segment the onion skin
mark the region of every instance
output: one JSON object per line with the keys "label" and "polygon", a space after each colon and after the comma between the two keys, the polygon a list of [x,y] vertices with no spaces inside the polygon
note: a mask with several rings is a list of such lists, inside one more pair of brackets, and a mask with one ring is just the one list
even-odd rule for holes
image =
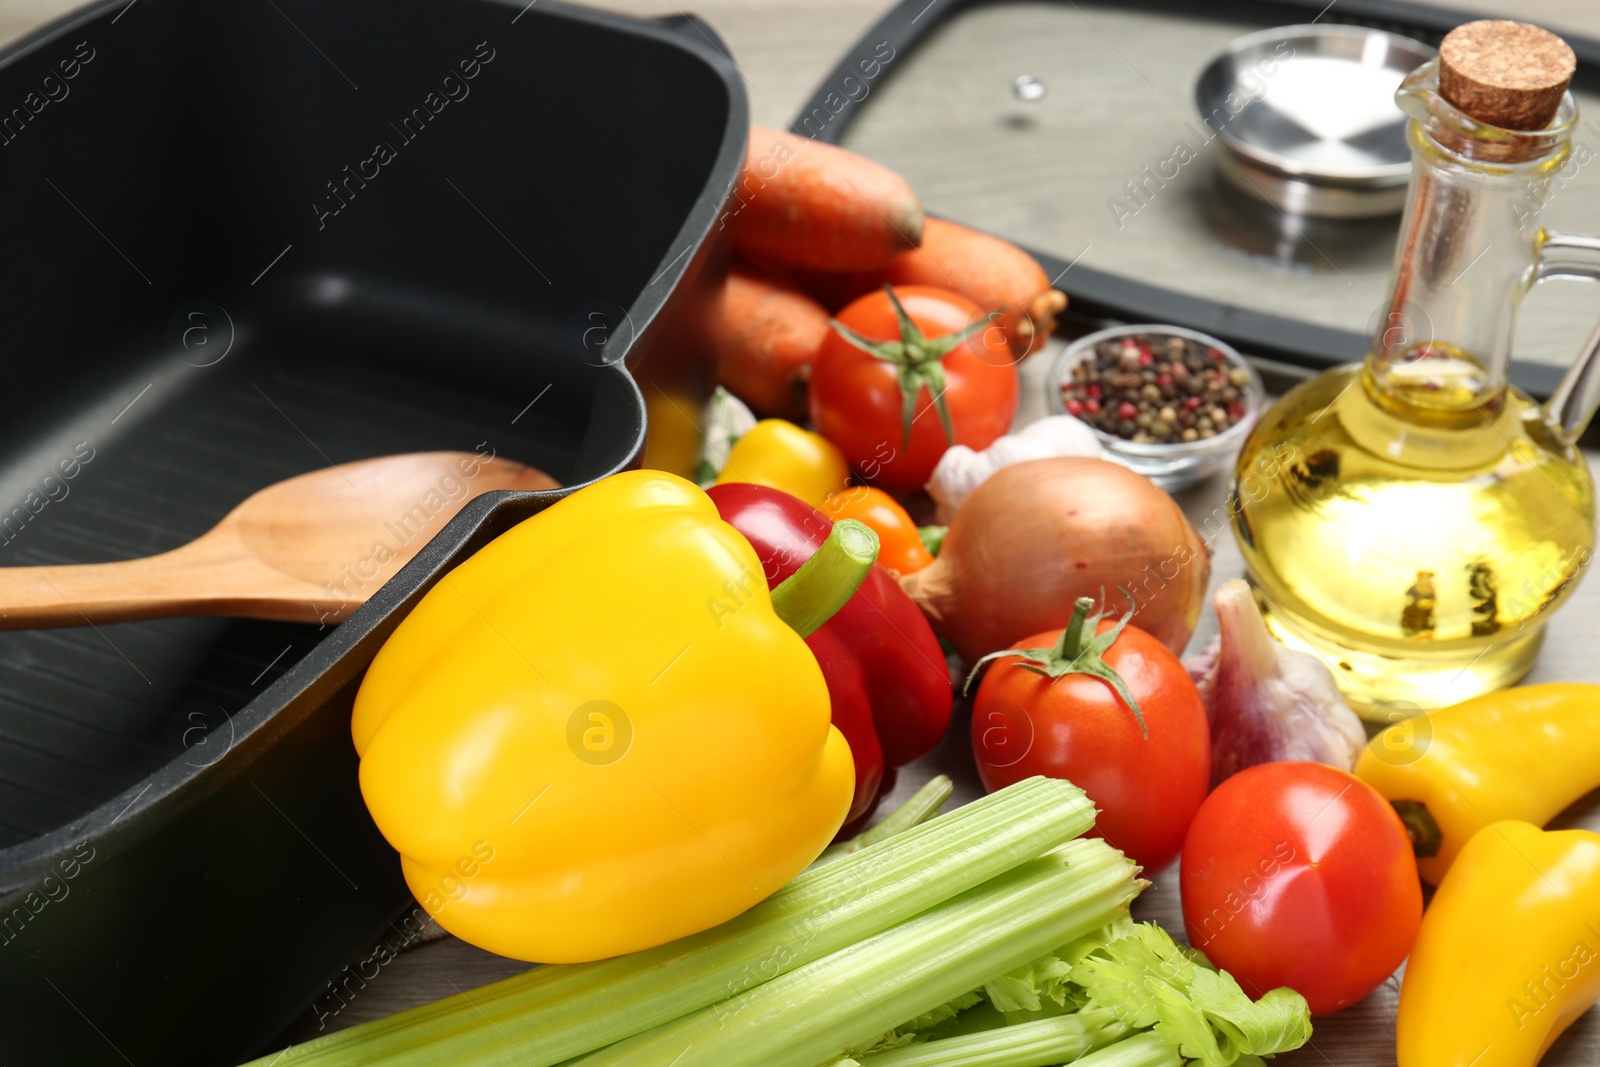
{"label": "onion skin", "polygon": [[1078,596],[1105,597],[1105,607],[1119,616],[1133,609],[1133,622],[1178,655],[1188,643],[1201,614],[1210,575],[1209,549],[1173,499],[1142,475],[1107,461],[1083,457],[1054,457],[1023,462],[1002,468],[979,486],[957,511],[935,563],[900,579],[903,588],[921,606],[936,633],[952,642],[968,664],[1034,633],[1066,627]]}

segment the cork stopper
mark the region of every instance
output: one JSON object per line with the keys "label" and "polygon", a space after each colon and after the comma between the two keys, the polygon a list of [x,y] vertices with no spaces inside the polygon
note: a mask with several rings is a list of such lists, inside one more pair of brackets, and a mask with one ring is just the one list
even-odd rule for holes
{"label": "cork stopper", "polygon": [[1576,57],[1568,44],[1555,34],[1530,24],[1503,20],[1479,20],[1457,27],[1444,38],[1440,48],[1439,84],[1440,92],[1451,104],[1480,122],[1508,129],[1526,131],[1546,128],[1555,116],[1576,70]]}

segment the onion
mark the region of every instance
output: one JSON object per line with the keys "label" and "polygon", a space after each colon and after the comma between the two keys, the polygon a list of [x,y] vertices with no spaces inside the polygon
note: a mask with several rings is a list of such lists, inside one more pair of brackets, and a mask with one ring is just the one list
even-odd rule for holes
{"label": "onion", "polygon": [[1068,625],[1078,596],[1106,597],[1106,607],[1118,615],[1133,611],[1135,623],[1179,655],[1199,620],[1210,573],[1209,550],[1172,498],[1142,475],[1108,461],[1082,457],[1054,457],[1007,465],[983,482],[958,509],[934,564],[901,578],[902,586],[923,609],[935,631],[952,642],[968,664],[1027,637]]}

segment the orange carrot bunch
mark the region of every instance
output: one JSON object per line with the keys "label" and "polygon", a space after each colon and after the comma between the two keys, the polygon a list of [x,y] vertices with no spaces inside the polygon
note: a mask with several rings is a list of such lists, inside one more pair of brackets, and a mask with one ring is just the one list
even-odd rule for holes
{"label": "orange carrot bunch", "polygon": [[1019,358],[1041,345],[1066,301],[1034,259],[1007,241],[940,219],[926,218],[916,193],[904,179],[886,167],[844,149],[761,127],[752,127],[743,175],[735,187],[722,220],[730,227],[736,262],[726,287],[720,377],[723,385],[762,415],[797,418],[804,414],[810,366],[828,330],[829,315],[857,297],[886,285],[934,285],[963,295],[987,312],[1000,312],[1012,349]]}

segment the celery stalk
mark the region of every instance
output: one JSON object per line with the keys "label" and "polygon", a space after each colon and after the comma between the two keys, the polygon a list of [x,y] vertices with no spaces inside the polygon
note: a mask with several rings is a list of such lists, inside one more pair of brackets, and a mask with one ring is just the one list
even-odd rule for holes
{"label": "celery stalk", "polygon": [[591,964],[540,967],[483,988],[322,1037],[251,1065],[433,1065],[449,1056],[517,1050],[508,1061],[522,1067],[548,1067],[682,1017],[870,937],[1079,836],[1093,825],[1094,809],[1080,789],[1061,781],[1034,777],[803,875],[751,910],[714,929],[649,950]]}
{"label": "celery stalk", "polygon": [[1156,1034],[1147,1032],[1126,1039],[1073,1062],[1074,1067],[1182,1067],[1184,1061],[1177,1050]]}
{"label": "celery stalk", "polygon": [[[903,923],[669,1025],[603,1049],[577,1062],[579,1067],[811,1067],[846,1048],[867,1044],[900,1021],[909,1020],[1122,916],[1143,885],[1130,861],[1099,839],[1075,840]],[[504,1054],[471,1061],[481,1066],[519,1063],[514,1048]]]}
{"label": "celery stalk", "polygon": [[953,784],[947,776],[939,775],[929,781],[902,805],[880,822],[854,838],[832,845],[824,851],[812,865],[813,870],[903,832],[930,819],[953,793]]}
{"label": "celery stalk", "polygon": [[1129,1028],[1115,1020],[1109,1012],[1092,1010],[1003,1027],[976,1033],[914,1044],[860,1057],[861,1067],[1046,1067],[1073,1061],[1128,1034]]}
{"label": "celery stalk", "polygon": [[[1086,1031],[1071,1025],[1079,1016],[1073,1015],[1008,1027],[981,1035],[986,1041],[976,1040],[980,1035],[915,1044],[862,1059],[862,1067],[1051,1067],[1058,1064],[1070,1064],[1074,1067],[1183,1067],[1180,1053],[1155,1033],[1146,1032],[1109,1044],[1114,1038],[1106,1035],[1127,1030],[1114,1022],[1110,1030],[1101,1031],[1091,1025]],[[1097,1033],[1105,1040],[1098,1042],[1091,1040]]]}

